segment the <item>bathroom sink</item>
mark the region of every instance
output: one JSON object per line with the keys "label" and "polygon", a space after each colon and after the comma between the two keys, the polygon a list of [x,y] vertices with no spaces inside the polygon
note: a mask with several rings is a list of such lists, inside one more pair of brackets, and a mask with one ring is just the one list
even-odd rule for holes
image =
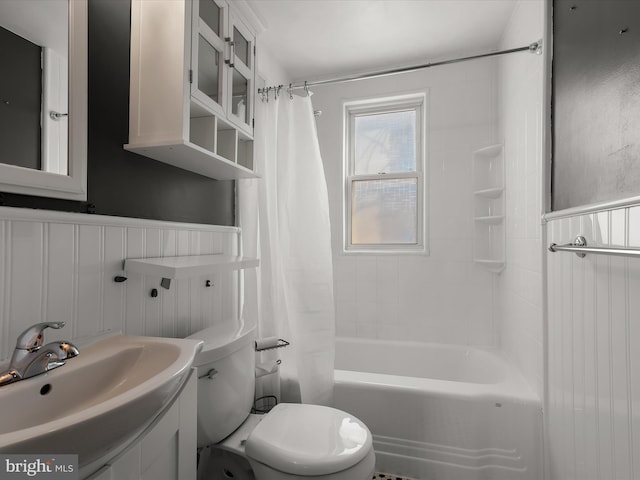
{"label": "bathroom sink", "polygon": [[106,461],[111,453],[115,454],[137,436],[167,407],[187,378],[194,358],[201,348],[201,341],[115,335],[80,348],[80,355],[67,361],[65,365],[44,374],[0,387],[0,409],[3,413],[0,425],[0,453],[78,454],[80,468],[98,460]]}

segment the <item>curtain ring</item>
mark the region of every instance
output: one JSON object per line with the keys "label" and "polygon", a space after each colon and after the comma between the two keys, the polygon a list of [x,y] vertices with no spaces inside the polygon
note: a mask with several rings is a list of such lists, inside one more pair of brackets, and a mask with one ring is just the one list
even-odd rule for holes
{"label": "curtain ring", "polygon": [[290,100],[293,100],[293,88],[292,83],[290,83],[288,89],[289,96]]}
{"label": "curtain ring", "polygon": [[307,97],[309,97],[310,96],[308,83],[306,80],[304,83],[304,89],[306,93]]}

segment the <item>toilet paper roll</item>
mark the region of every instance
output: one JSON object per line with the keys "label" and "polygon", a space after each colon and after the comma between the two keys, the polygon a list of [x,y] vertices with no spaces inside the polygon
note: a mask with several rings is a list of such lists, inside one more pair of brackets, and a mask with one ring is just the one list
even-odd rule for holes
{"label": "toilet paper roll", "polygon": [[279,338],[274,336],[272,337],[267,337],[255,340],[255,350],[258,351],[278,346],[279,342]]}
{"label": "toilet paper roll", "polygon": [[266,375],[277,372],[279,368],[279,364],[277,360],[269,361],[258,364],[255,368],[255,378],[259,378]]}

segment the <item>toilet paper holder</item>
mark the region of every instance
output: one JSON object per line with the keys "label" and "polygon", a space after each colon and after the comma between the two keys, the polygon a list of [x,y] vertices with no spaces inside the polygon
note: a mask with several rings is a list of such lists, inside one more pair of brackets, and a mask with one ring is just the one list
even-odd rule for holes
{"label": "toilet paper holder", "polygon": [[288,346],[290,343],[284,339],[273,337],[268,337],[263,339],[259,339],[254,342],[256,352],[260,352]]}

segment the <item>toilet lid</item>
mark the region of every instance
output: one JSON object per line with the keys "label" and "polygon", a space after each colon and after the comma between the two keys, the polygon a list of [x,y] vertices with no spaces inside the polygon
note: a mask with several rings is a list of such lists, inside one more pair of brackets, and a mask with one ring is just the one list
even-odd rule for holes
{"label": "toilet lid", "polygon": [[352,415],[333,408],[315,405],[290,404],[284,403],[276,406],[264,417],[251,433],[245,443],[245,450],[247,456],[276,470],[295,475],[308,476],[329,474],[348,469],[364,459],[372,448],[371,434],[365,425]]}

